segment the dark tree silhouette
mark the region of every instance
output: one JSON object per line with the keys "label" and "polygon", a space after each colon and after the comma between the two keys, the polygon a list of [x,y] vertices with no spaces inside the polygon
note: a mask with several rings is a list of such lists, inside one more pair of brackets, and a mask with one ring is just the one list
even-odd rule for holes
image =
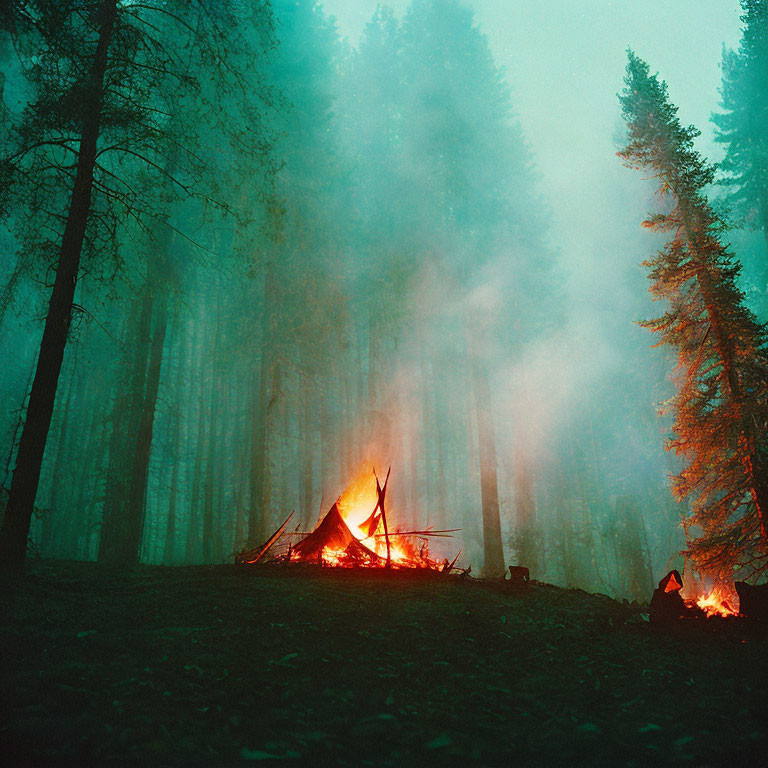
{"label": "dark tree silhouette", "polygon": [[98,139],[101,126],[109,48],[112,42],[117,13],[116,0],[103,0],[93,18],[97,32],[90,67],[79,82],[79,106],[76,115],[81,126],[76,158],[76,169],[54,282],[27,413],[27,417],[20,441],[16,464],[0,536],[0,568],[9,572],[21,572],[26,555],[27,537],[48,433],[70,320],[79,265],[91,203]]}
{"label": "dark tree silhouette", "polygon": [[[4,29],[14,37],[27,63],[27,75],[34,94],[11,138],[10,150],[0,165],[0,180],[22,194],[0,196],[4,213],[21,205],[28,209],[32,220],[54,232],[55,252],[50,260],[55,276],[23,430],[0,537],[0,568],[10,572],[23,571],[29,528],[69,327],[83,249],[96,253],[111,242],[122,218],[129,218],[144,233],[168,219],[148,190],[172,188],[178,197],[199,196],[216,205],[217,184],[195,123],[202,104],[212,113],[222,92],[237,92],[247,119],[239,127],[243,137],[258,133],[260,123],[248,97],[248,80],[226,55],[232,46],[256,54],[263,40],[257,33],[245,38],[240,28],[260,15],[236,2],[224,9],[217,0],[196,0],[192,9],[184,2],[119,3],[115,0],[39,0],[13,3],[0,18]],[[208,66],[201,67],[206,82],[188,72],[191,51]],[[164,312],[158,313],[156,340],[164,338]],[[151,437],[151,420],[140,423],[147,444]],[[143,502],[143,482],[139,499],[130,501],[133,511]],[[137,454],[134,475],[147,463]],[[193,97],[197,107],[191,114],[187,108]],[[141,522],[127,526],[135,533]],[[153,402],[151,390],[145,400]],[[268,20],[268,7],[261,8]]]}

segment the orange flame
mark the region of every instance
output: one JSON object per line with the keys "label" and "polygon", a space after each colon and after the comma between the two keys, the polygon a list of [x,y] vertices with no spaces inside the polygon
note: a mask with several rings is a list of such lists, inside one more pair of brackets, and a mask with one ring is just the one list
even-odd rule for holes
{"label": "orange flame", "polygon": [[732,607],[733,597],[725,594],[716,588],[713,588],[706,594],[699,596],[696,600],[697,606],[704,611],[708,617],[715,615],[726,616],[735,616],[739,612]]}
{"label": "orange flame", "polygon": [[[338,499],[337,504],[341,515],[353,535],[367,547],[378,555],[386,558],[386,542],[383,536],[379,535],[384,530],[381,520],[372,536],[364,524],[371,516],[378,502],[376,490],[375,478],[370,471],[362,471],[357,477],[345,490]],[[403,562],[407,560],[407,555],[404,550],[405,542],[398,545],[392,543],[397,534],[393,532],[390,536],[390,557],[393,562]],[[333,564],[338,564],[337,557]]]}
{"label": "orange flame", "polygon": [[738,596],[733,589],[722,583],[716,583],[707,589],[702,582],[690,581],[686,586],[687,595],[684,600],[688,606],[693,608],[697,607],[705,613],[707,618],[714,616],[721,616],[725,617],[738,615]]}
{"label": "orange flame", "polygon": [[339,512],[352,533],[360,540],[367,537],[368,532],[359,527],[369,518],[377,504],[378,500],[374,476],[371,472],[361,472],[351,484],[346,488],[337,501]]}
{"label": "orange flame", "polygon": [[338,566],[344,564],[344,559],[346,555],[345,551],[341,549],[333,549],[329,547],[324,547],[322,551],[322,560],[325,565]]}
{"label": "orange flame", "polygon": [[[370,563],[375,567],[387,558],[387,538],[384,534],[384,527],[380,512],[373,518],[378,501],[375,478],[370,469],[363,469],[338,498],[336,504],[339,513],[350,532],[366,549],[378,556],[377,562]],[[428,547],[425,540],[421,547],[417,548],[407,535],[402,534],[391,524],[390,509],[387,516],[390,521],[388,533],[391,563],[401,567],[436,569],[441,565],[430,558]],[[341,567],[361,567],[359,557],[353,557],[345,550],[324,546],[320,556],[323,565]],[[290,554],[290,560],[298,561],[302,558],[298,551]],[[371,525],[375,525],[375,530],[371,530]]]}

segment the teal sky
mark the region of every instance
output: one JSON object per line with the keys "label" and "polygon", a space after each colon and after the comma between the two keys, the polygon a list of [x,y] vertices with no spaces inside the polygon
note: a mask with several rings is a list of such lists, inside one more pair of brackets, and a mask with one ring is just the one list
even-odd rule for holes
{"label": "teal sky", "polygon": [[[553,205],[561,194],[568,195],[608,159],[614,163],[612,137],[618,123],[617,91],[621,89],[626,47],[631,47],[668,81],[672,100],[679,105],[682,122],[696,124],[703,132],[701,149],[712,154],[710,113],[717,108],[722,45],[737,46],[739,37],[739,3],[735,0],[497,0],[465,0],[475,12],[477,23],[487,36],[498,63],[505,68],[520,120],[533,150]],[[378,3],[374,0],[323,0],[327,10],[336,17],[340,32],[355,45]],[[400,17],[409,4],[406,0],[388,3]]]}
{"label": "teal sky", "polygon": [[[626,48],[631,47],[668,81],[672,98],[680,106],[683,122],[695,122],[706,136],[710,135],[709,116],[717,104],[722,44],[735,48],[739,37],[739,3],[735,0],[546,0],[465,0],[465,4],[474,10],[477,23],[488,38],[498,63],[506,69],[510,85],[514,88],[517,110],[533,144],[542,149],[569,140],[581,140],[616,112],[616,91],[620,88]],[[378,4],[377,0],[323,0],[323,5],[336,18],[340,31],[354,46]],[[405,0],[386,3],[401,17],[410,3]]]}
{"label": "teal sky", "polygon": [[[553,214],[552,238],[567,254],[571,264],[584,264],[595,258],[595,253],[615,247],[609,238],[587,236],[604,228],[607,211],[614,215],[617,184],[642,185],[642,179],[622,175],[613,137],[620,126],[617,92],[621,89],[627,50],[629,46],[668,82],[671,99],[679,106],[682,123],[694,123],[703,132],[698,148],[712,159],[718,159],[719,147],[712,142],[711,112],[718,108],[722,46],[737,47],[740,34],[739,0],[515,0],[464,0],[474,10],[477,24],[487,37],[498,64],[505,69],[516,111],[532,150],[541,181],[541,191]],[[324,0],[323,5],[337,20],[339,31],[355,46],[378,4],[376,0]],[[401,17],[410,3],[406,0],[387,3]],[[639,222],[645,210],[626,211],[627,222]]]}

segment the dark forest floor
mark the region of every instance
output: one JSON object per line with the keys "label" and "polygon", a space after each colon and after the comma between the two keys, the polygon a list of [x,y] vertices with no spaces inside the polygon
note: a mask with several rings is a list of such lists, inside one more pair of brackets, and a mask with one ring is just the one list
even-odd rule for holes
{"label": "dark forest floor", "polygon": [[692,622],[662,632],[637,618],[637,609],[601,596],[536,584],[516,590],[507,585],[393,574],[261,569],[243,572],[229,566],[185,568],[143,567],[127,574],[104,571],[92,563],[30,562],[26,578],[2,594],[1,669],[0,763],[14,765],[81,765],[220,766],[258,764],[366,766],[629,765],[768,766],[768,642],[738,621]]}

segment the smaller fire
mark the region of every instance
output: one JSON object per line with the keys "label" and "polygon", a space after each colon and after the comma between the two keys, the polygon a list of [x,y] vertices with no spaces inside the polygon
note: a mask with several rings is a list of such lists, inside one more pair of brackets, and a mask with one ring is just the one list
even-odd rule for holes
{"label": "smaller fire", "polygon": [[738,596],[730,593],[723,589],[716,586],[707,591],[691,598],[686,599],[686,603],[692,607],[698,607],[706,614],[708,619],[712,616],[739,616],[739,611],[733,606],[738,603]]}
{"label": "smaller fire", "polygon": [[732,607],[733,597],[725,595],[715,587],[707,593],[696,598],[695,602],[698,607],[705,612],[708,618],[715,615],[726,616],[737,616],[739,612]]}

